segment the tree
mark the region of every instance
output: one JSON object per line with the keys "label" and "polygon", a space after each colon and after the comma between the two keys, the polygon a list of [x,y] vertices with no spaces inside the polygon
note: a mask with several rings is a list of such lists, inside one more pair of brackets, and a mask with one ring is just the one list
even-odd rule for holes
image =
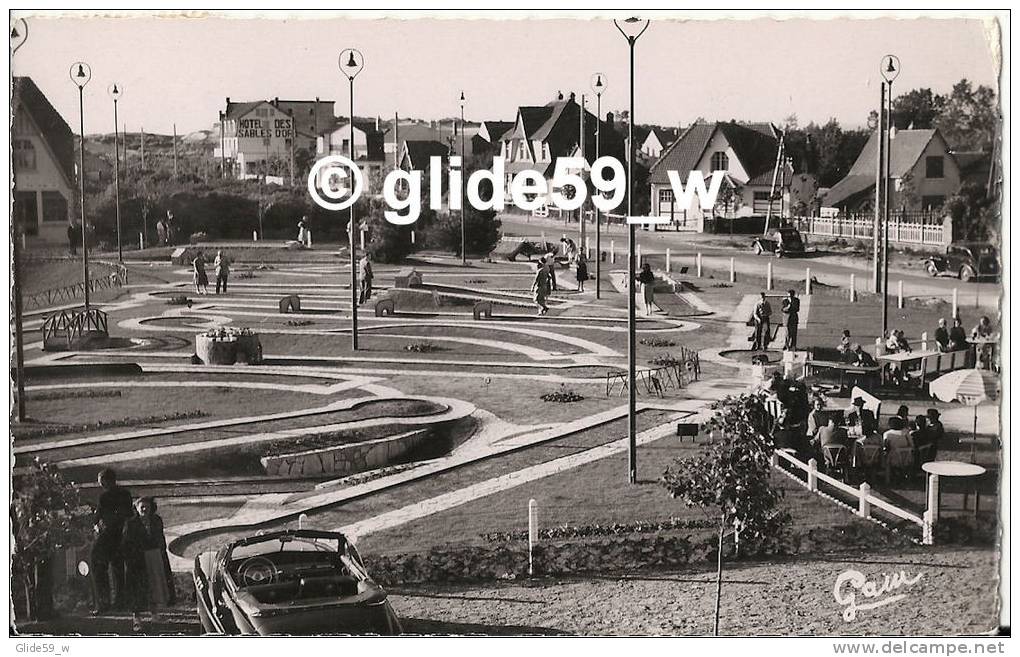
{"label": "tree", "polygon": [[25,590],[27,618],[41,619],[52,613],[52,602],[48,574],[49,562],[54,553],[63,548],[86,544],[92,525],[92,509],[81,501],[78,488],[73,482],[67,482],[57,468],[36,459],[29,473],[14,477],[11,510],[11,523],[14,540],[12,561],[13,575],[20,577]]}
{"label": "tree", "polygon": [[732,527],[739,538],[761,546],[779,538],[790,518],[788,513],[778,508],[783,490],[773,488],[771,481],[771,459],[774,447],[769,431],[770,417],[761,394],[744,393],[738,396],[729,396],[713,405],[714,414],[705,428],[723,437],[720,441],[714,441],[701,456],[678,458],[666,469],[661,481],[672,497],[679,498],[689,507],[700,507],[711,517],[707,509],[714,507],[718,518],[718,544],[716,598],[714,632],[718,636],[722,580],[723,540],[726,529]]}
{"label": "tree", "polygon": [[989,87],[982,85],[974,89],[968,80],[963,79],[954,85],[950,94],[946,97],[934,125],[940,130],[953,150],[990,150],[1001,119],[994,90]]}
{"label": "tree", "polygon": [[972,183],[964,185],[958,193],[947,200],[943,211],[953,219],[953,240],[970,241],[989,241],[998,243],[1001,227],[998,198],[988,198],[985,187]]}
{"label": "tree", "polygon": [[932,92],[929,88],[912,89],[904,94],[895,96],[892,103],[892,109],[893,125],[898,129],[928,129],[933,128],[943,109],[945,102],[945,97]]}
{"label": "tree", "polygon": [[[501,221],[496,218],[496,210],[477,210],[469,205],[466,210],[464,227],[466,252],[485,257],[494,250],[501,237]],[[427,243],[430,247],[453,252],[456,256],[461,256],[461,222],[460,211],[441,215],[425,229]]]}

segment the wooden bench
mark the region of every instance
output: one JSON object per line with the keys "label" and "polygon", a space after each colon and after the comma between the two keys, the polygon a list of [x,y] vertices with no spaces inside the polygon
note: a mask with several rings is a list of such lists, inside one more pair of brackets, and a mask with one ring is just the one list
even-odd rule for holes
{"label": "wooden bench", "polygon": [[279,314],[285,314],[291,312],[301,312],[301,303],[299,295],[295,294],[290,294],[281,298],[279,302]]}
{"label": "wooden bench", "polygon": [[486,319],[492,319],[492,301],[479,301],[474,304],[473,311],[473,316],[475,320]]}
{"label": "wooden bench", "polygon": [[397,288],[405,288],[422,287],[422,275],[413,268],[409,270],[403,270],[395,276],[394,286]]}
{"label": "wooden bench", "polygon": [[395,312],[395,307],[393,299],[385,298],[377,300],[375,307],[375,315],[378,317],[383,317],[389,315],[393,315]]}

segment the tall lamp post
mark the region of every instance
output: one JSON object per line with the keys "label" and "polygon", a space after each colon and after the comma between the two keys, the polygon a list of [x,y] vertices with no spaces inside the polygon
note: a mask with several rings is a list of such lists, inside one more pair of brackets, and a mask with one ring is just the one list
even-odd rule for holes
{"label": "tall lamp post", "polygon": [[889,296],[888,287],[889,265],[889,232],[890,210],[890,164],[891,138],[894,128],[892,111],[893,83],[900,72],[900,61],[895,55],[888,55],[882,58],[881,73],[887,84],[887,104],[885,110],[887,118],[885,129],[880,137],[886,141],[883,183],[884,210],[883,249],[883,283],[882,287],[883,301],[882,326],[882,339],[888,334],[888,316]]}
{"label": "tall lamp post", "polygon": [[[18,422],[24,422],[26,418],[26,409],[24,385],[24,362],[22,306],[20,260],[20,237],[16,219],[11,224],[12,274],[16,347],[15,352],[16,382],[16,418]],[[28,34],[27,21],[23,19],[16,19],[10,33],[11,53],[12,60],[17,51],[21,48],[27,40]],[[17,81],[15,82],[14,97],[17,104],[18,90]]]}
{"label": "tall lamp post", "polygon": [[[342,73],[348,78],[350,87],[350,126],[349,156],[352,162],[355,160],[354,149],[354,78],[362,71],[364,64],[364,59],[360,51],[353,49],[345,49],[339,55],[339,66]],[[352,350],[358,351],[358,310],[359,292],[357,282],[358,270],[355,243],[355,203],[350,205],[349,228],[349,245],[351,265],[351,294],[352,316]]]}
{"label": "tall lamp post", "polygon": [[123,93],[123,87],[115,83],[109,87],[108,92],[113,101],[115,129],[115,198],[118,256],[119,262],[123,263],[123,252],[121,226],[120,199],[119,176],[119,153],[118,102]]}
{"label": "tall lamp post", "polygon": [[[602,119],[601,110],[601,96],[607,88],[606,76],[602,73],[598,72],[591,77],[591,87],[597,98],[595,160],[600,158],[600,135]],[[596,299],[600,299],[601,279],[601,245],[600,212],[599,207],[594,205],[596,237]]]}
{"label": "tall lamp post", "polygon": [[[466,184],[461,184],[461,246],[462,266],[466,266],[466,214],[465,216],[466,206],[465,192]],[[465,112],[466,98],[462,89],[459,100],[460,104],[461,118],[460,151],[462,171],[466,171],[465,150],[465,140],[464,136],[465,126]]]}
{"label": "tall lamp post", "polygon": [[85,147],[83,90],[91,78],[91,70],[88,64],[83,62],[75,62],[69,70],[70,79],[78,87],[79,93],[80,127],[79,172],[82,244],[83,264],[83,278],[84,306],[87,314],[90,308],[87,231],[85,201],[85,186],[84,153]]}
{"label": "tall lamp post", "polygon": [[[636,448],[636,339],[635,257],[636,243],[635,225],[628,222],[628,460],[629,482],[633,484],[637,482]],[[635,59],[634,52],[636,42],[649,26],[650,21],[632,17],[621,22],[614,19],[614,24],[627,41],[629,46],[630,78],[628,130],[627,177],[627,217],[633,216],[634,204],[633,164],[635,157],[633,133],[634,117],[634,69]]]}

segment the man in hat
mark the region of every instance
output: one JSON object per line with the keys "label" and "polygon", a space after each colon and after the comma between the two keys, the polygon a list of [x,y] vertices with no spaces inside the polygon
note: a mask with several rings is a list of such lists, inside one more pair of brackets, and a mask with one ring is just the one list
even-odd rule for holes
{"label": "man in hat", "polygon": [[845,415],[848,426],[854,426],[859,427],[861,435],[867,436],[875,432],[877,428],[877,422],[873,412],[865,407],[865,402],[862,397],[858,396],[853,399],[851,404],[845,411]]}
{"label": "man in hat", "polygon": [[927,419],[927,427],[929,438],[931,460],[936,460],[938,450],[945,436],[945,429],[943,424],[940,420],[940,412],[934,408],[930,408],[926,411]]}
{"label": "man in hat", "polygon": [[876,361],[874,359],[869,353],[863,350],[862,346],[858,343],[854,343],[851,347],[849,360],[850,364],[861,367],[872,367],[876,365]]}
{"label": "man in hat", "polygon": [[800,304],[800,300],[797,298],[795,289],[789,289],[787,298],[783,299],[781,311],[786,317],[785,321],[786,331],[786,337],[783,350],[796,351]]}
{"label": "man in hat", "polygon": [[753,346],[753,351],[766,350],[771,339],[770,330],[770,320],[772,309],[766,298],[766,292],[760,292],[760,300],[755,307],[752,316],[753,323],[755,328]]}

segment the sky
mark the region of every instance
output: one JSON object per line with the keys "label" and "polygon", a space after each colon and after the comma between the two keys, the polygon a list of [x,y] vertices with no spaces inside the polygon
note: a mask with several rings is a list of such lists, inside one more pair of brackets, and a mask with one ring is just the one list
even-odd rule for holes
{"label": "sky", "polygon": [[[360,116],[447,118],[458,114],[461,89],[467,97],[467,120],[513,120],[518,105],[543,105],[559,92],[587,94],[595,110],[590,75],[599,70],[609,82],[601,103],[604,112],[628,107],[628,47],[610,20],[309,19],[277,14],[272,18],[125,18],[45,17],[28,14],[29,38],[13,60],[14,75],[30,75],[77,133],[78,95],[67,71],[77,59],[90,63],[93,78],[85,90],[85,132],[113,132],[113,106],[106,89],[115,81],[125,90],[117,109],[128,129],[169,134],[175,122],[179,134],[212,127],[228,96],[234,101],[278,98],[335,100],[338,113],[345,114],[349,101],[348,82],[338,73],[337,58],[342,48],[355,47],[364,54],[365,68],[355,81],[355,112]],[[635,118],[638,123],[685,126],[697,118],[780,122],[795,113],[801,125],[835,118],[846,127],[862,127],[878,102],[881,56],[891,52],[901,59],[902,71],[894,86],[896,93],[923,86],[944,94],[959,78],[997,87],[993,23],[974,18],[673,20],[656,18],[636,45]]]}

